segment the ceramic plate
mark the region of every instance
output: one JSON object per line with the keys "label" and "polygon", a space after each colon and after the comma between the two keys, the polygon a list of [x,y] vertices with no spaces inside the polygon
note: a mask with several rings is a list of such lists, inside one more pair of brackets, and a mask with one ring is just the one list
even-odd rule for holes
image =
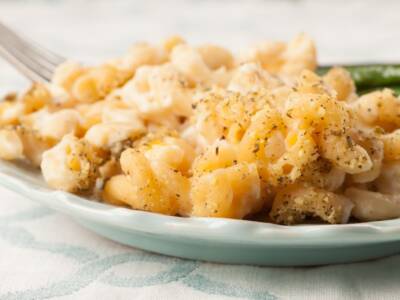
{"label": "ceramic plate", "polygon": [[278,266],[300,266],[352,262],[382,257],[400,252],[400,219],[377,222],[341,225],[305,225],[289,227],[252,221],[211,218],[182,218],[116,207],[89,200],[72,194],[53,190],[47,187],[38,171],[24,166],[6,162],[0,162],[0,184],[5,187],[62,213],[69,215],[84,226],[108,238],[128,245],[158,253],[185,258],[227,263]]}

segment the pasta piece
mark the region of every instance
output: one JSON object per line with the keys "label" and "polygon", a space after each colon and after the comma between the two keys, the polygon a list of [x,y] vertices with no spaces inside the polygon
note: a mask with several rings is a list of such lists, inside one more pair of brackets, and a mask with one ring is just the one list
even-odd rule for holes
{"label": "pasta piece", "polygon": [[109,61],[108,64],[113,66],[124,73],[129,79],[134,74],[139,67],[147,65],[158,65],[166,62],[168,57],[166,51],[161,47],[154,46],[144,42],[140,42],[133,45],[125,55],[119,58]]}
{"label": "pasta piece", "polygon": [[85,132],[91,127],[98,123],[102,122],[103,110],[104,112],[106,105],[107,107],[107,101],[102,100],[104,101],[100,101],[90,104],[80,104],[75,107],[76,110],[80,113],[81,117],[81,124],[83,134]]}
{"label": "pasta piece", "polygon": [[367,171],[360,173],[352,175],[352,180],[357,183],[365,183],[370,182],[376,179],[379,175],[381,171],[384,155],[384,146],[381,140],[375,137],[373,134],[364,132],[359,130],[355,138],[356,142],[359,144],[367,151],[373,165],[371,169]]}
{"label": "pasta piece", "polygon": [[373,185],[380,193],[392,195],[396,195],[400,193],[400,161],[394,161],[388,162],[383,164],[379,177],[374,181]]}
{"label": "pasta piece", "polygon": [[66,61],[58,66],[55,70],[52,79],[52,83],[58,86],[63,88],[67,91],[71,90],[76,80],[85,72],[85,68],[80,65],[79,63],[71,61]]}
{"label": "pasta piece", "polygon": [[110,159],[109,159],[99,166],[98,170],[99,174],[99,178],[103,181],[102,184],[106,180],[114,176],[122,174],[122,170],[119,161],[120,160],[115,157],[110,156]]}
{"label": "pasta piece", "polygon": [[323,81],[328,85],[333,88],[336,93],[336,99],[340,101],[352,102],[357,98],[356,89],[354,82],[351,77],[350,73],[346,70],[342,68],[336,67],[329,70],[323,77]]}
{"label": "pasta piece", "polygon": [[191,166],[195,156],[194,150],[191,145],[184,140],[177,137],[172,136],[172,133],[170,137],[167,135],[160,138],[152,137],[148,137],[148,139],[144,141],[142,147],[146,157],[153,163],[164,163],[174,170],[186,174]]}
{"label": "pasta piece", "polygon": [[143,126],[143,122],[140,116],[140,113],[136,106],[129,105],[122,101],[106,101],[102,109],[101,116],[101,122],[105,123],[108,122],[115,122],[132,123],[137,124],[138,127]]}
{"label": "pasta piece", "polygon": [[46,139],[39,135],[36,131],[21,126],[11,127],[0,129],[0,158],[8,160],[17,160],[26,159],[34,166],[39,166],[41,162],[42,158],[42,153],[47,150],[54,145],[53,141]]}
{"label": "pasta piece", "polygon": [[173,66],[183,74],[192,85],[200,84],[207,84],[211,76],[211,71],[203,59],[200,53],[190,46],[185,44],[180,44],[173,48],[170,59]]}
{"label": "pasta piece", "polygon": [[335,166],[344,171],[350,174],[356,174],[366,172],[371,170],[373,166],[371,159],[368,154],[366,150],[362,147],[353,143],[353,142],[350,136],[342,137],[333,136],[329,136],[325,135],[321,144],[323,152],[323,156],[333,162]]}
{"label": "pasta piece", "polygon": [[217,141],[212,145],[206,148],[206,150],[201,155],[197,156],[194,162],[192,168],[194,175],[200,175],[204,173],[213,171],[217,169],[229,167],[237,163],[237,155],[235,147],[224,140],[220,140],[222,141]]}
{"label": "pasta piece", "polygon": [[68,134],[72,134],[77,135],[80,131],[81,118],[79,113],[75,110],[71,109],[63,109],[55,112],[51,112],[46,108],[21,118],[21,122],[25,127],[29,127],[36,131],[38,135],[46,139],[57,141],[61,140],[64,135]]}
{"label": "pasta piece", "polygon": [[4,102],[0,102],[0,126],[5,127],[3,126],[12,125],[18,125],[20,117],[24,115],[25,111],[25,108],[22,102],[10,101],[2,101]]}
{"label": "pasta piece", "polygon": [[[191,146],[183,140],[176,137],[165,135],[154,136],[144,139],[137,149],[129,149],[123,152],[121,159],[121,166],[124,173],[131,179],[130,183],[135,187],[135,191],[137,198],[141,198],[140,202],[129,202],[128,204],[135,208],[158,212],[163,212],[169,214],[178,214],[186,217],[191,212],[191,203],[189,198],[190,186],[190,180],[186,177],[193,159],[194,154]],[[143,164],[139,168],[134,162]],[[137,168],[142,170],[139,175]]]}
{"label": "pasta piece", "polygon": [[15,125],[19,125],[20,119],[25,115],[36,111],[52,103],[52,95],[48,88],[43,85],[44,84],[35,83],[23,94],[19,97],[15,96],[5,100],[0,103],[0,126]]}
{"label": "pasta piece", "polygon": [[52,104],[50,103],[55,102],[52,99],[53,96],[49,88],[42,84],[36,83],[34,83],[30,89],[21,97],[20,102],[22,102],[24,106],[24,112],[27,113],[31,113],[41,109],[47,105]]}
{"label": "pasta piece", "polygon": [[186,43],[184,39],[182,37],[178,36],[172,36],[163,41],[163,48],[169,55],[175,47],[181,44],[185,44]]}
{"label": "pasta piece", "polygon": [[103,122],[123,122],[128,123],[132,122],[136,124],[137,123],[142,123],[142,119],[139,111],[137,107],[132,103],[126,103],[119,99],[119,93],[115,92],[115,95],[110,95],[104,100],[96,102],[92,104],[79,104],[74,108],[81,114],[81,119],[82,127],[85,131],[96,124]]}
{"label": "pasta piece", "polygon": [[317,151],[315,143],[311,135],[306,130],[294,131],[289,132],[285,138],[286,130],[286,126],[278,113],[267,109],[263,109],[256,113],[252,120],[251,124],[241,142],[239,148],[239,161],[243,160],[249,162],[257,161],[259,165],[259,171],[263,180],[273,185],[278,185],[295,181],[301,174],[303,168],[317,158]]}
{"label": "pasta piece", "polygon": [[142,67],[138,69],[135,77],[124,86],[120,92],[122,100],[128,104],[136,106],[144,118],[151,121],[159,124],[168,125],[174,128],[178,126],[182,117],[185,118],[191,115],[191,91],[187,88],[188,84],[185,78],[170,64],[166,64],[161,66],[147,67]]}
{"label": "pasta piece", "polygon": [[177,214],[181,216],[189,216],[192,210],[192,204],[190,200],[190,190],[191,186],[189,178],[185,176],[183,172],[173,168],[169,165],[165,163],[159,161],[155,161],[149,160],[153,171],[157,179],[161,182],[163,187],[171,198],[174,198],[177,204]]}
{"label": "pasta piece", "polygon": [[305,69],[314,70],[316,66],[316,52],[314,43],[307,35],[301,34],[296,37],[290,42],[286,44],[282,42],[265,42],[256,46],[241,54],[239,58],[239,63],[250,62],[257,62],[261,64],[263,68],[272,73],[275,74],[279,73],[291,76],[297,75]]}
{"label": "pasta piece", "polygon": [[145,156],[137,150],[131,149],[127,149],[122,153],[120,162],[123,172],[129,177],[129,183],[133,186],[130,188],[131,196],[126,200],[130,202],[127,202],[132,208],[171,215],[177,214],[179,209],[176,195],[171,195],[164,185],[156,176],[149,162]]}
{"label": "pasta piece", "polygon": [[231,167],[219,169],[204,174],[198,177],[194,177],[192,181],[191,198],[193,205],[192,216],[198,216],[236,218],[242,218],[252,213],[258,212],[263,206],[263,200],[261,196],[260,184],[256,164],[239,163]]}
{"label": "pasta piece", "polygon": [[[76,99],[73,99],[68,91],[61,87],[57,85],[51,83],[46,86],[46,87],[49,91],[51,95],[51,102],[47,107],[48,107],[55,110],[66,108],[75,108],[75,107],[77,103]],[[44,109],[46,106],[43,106]]]}
{"label": "pasta piece", "polygon": [[24,155],[33,166],[40,166],[42,161],[42,156],[44,152],[51,148],[54,144],[54,140],[49,140],[38,135],[36,131],[24,128],[22,125],[16,128],[21,140],[23,145],[24,151]]}
{"label": "pasta piece", "polygon": [[382,142],[383,142],[384,150],[384,160],[387,161],[391,161],[400,160],[400,129],[393,131],[392,133],[384,134],[379,137]]}
{"label": "pasta piece", "polygon": [[398,195],[386,195],[379,193],[354,188],[350,188],[346,190],[345,195],[354,203],[354,207],[352,213],[354,217],[361,221],[376,221],[396,218],[400,216],[400,199]]}
{"label": "pasta piece", "polygon": [[90,103],[102,99],[113,90],[123,84],[134,75],[137,68],[143,65],[157,64],[166,61],[166,55],[163,50],[144,43],[138,43],[123,57],[111,60],[107,63],[100,66],[88,68],[73,62],[67,62],[59,66],[56,70],[52,80],[53,84],[63,88],[71,94],[72,98],[82,103]]}
{"label": "pasta piece", "polygon": [[287,45],[283,42],[275,42],[265,41],[240,53],[238,59],[240,64],[248,63],[250,62],[254,63],[258,63],[265,69],[269,72],[275,74],[279,72],[285,62],[283,56],[284,50],[285,52]]}
{"label": "pasta piece", "polygon": [[336,194],[320,189],[312,187],[298,186],[292,186],[280,190],[275,197],[270,215],[274,222],[288,225],[302,223],[308,218],[318,218],[328,223],[335,224],[340,224],[347,223],[354,205],[352,203],[349,199],[341,195]]}
{"label": "pasta piece", "polygon": [[231,69],[227,69],[226,67],[221,67],[211,73],[211,77],[209,80],[208,84],[204,86],[198,86],[199,89],[207,89],[215,87],[219,87],[226,88],[230,81],[232,76],[232,72]]}
{"label": "pasta piece", "polygon": [[57,145],[43,153],[43,158],[41,164],[41,169],[45,180],[51,187],[65,191],[72,192],[78,192],[88,190],[92,188],[96,180],[98,170],[98,166],[102,163],[103,159],[100,152],[95,148],[86,142],[77,138],[70,134],[67,134]]}
{"label": "pasta piece", "polygon": [[238,143],[242,138],[247,128],[250,124],[251,117],[259,110],[264,107],[269,107],[268,102],[270,100],[266,94],[250,93],[245,95],[235,92],[229,92],[219,89],[215,89],[208,93],[194,104],[195,111],[194,112],[195,127],[197,132],[204,138],[206,144],[211,144],[215,141],[221,138],[233,143]]}
{"label": "pasta piece", "polygon": [[309,164],[304,169],[299,180],[301,182],[304,184],[310,184],[318,188],[323,189],[330,192],[334,192],[340,189],[345,181],[346,175],[344,171],[334,167],[332,163],[328,160],[321,157],[318,157],[316,160]]}
{"label": "pasta piece", "polygon": [[171,196],[175,198],[178,204],[178,214],[182,216],[188,216],[191,210],[191,203],[189,198],[190,186],[190,181],[187,177],[191,165],[194,158],[194,152],[191,146],[185,141],[179,138],[171,136],[166,136],[159,140],[154,140],[144,144],[144,153],[149,162],[154,173],[158,180],[162,183],[164,187]]}
{"label": "pasta piece", "polygon": [[106,183],[103,191],[102,192],[102,197],[103,201],[113,205],[124,206],[129,206],[130,203],[138,203],[139,201],[136,194],[136,190],[130,181],[129,177],[124,175],[117,175],[110,178]]}
{"label": "pasta piece", "polygon": [[239,92],[245,94],[251,92],[256,92],[263,88],[271,89],[282,85],[282,81],[268,73],[266,70],[262,69],[260,65],[253,63],[247,63],[242,65],[235,70],[227,88],[228,90],[233,91]]}
{"label": "pasta piece", "polygon": [[[125,142],[130,141],[130,143],[141,136],[145,133],[145,128],[143,123],[134,121],[130,123],[116,122],[108,122],[97,124],[91,127],[85,134],[84,139],[94,146],[107,150],[116,150],[115,147],[122,147],[121,143]],[[122,149],[118,151],[119,153]]]}
{"label": "pasta piece", "polygon": [[370,126],[378,126],[383,128],[387,131],[391,131],[395,129],[400,127],[400,102],[398,98],[394,95],[392,90],[388,89],[383,89],[382,91],[378,91],[366,94],[360,97],[359,99],[352,103],[351,107],[361,121]]}
{"label": "pasta piece", "polygon": [[206,65],[207,65],[209,69],[214,70],[224,67],[228,69],[232,68],[234,63],[234,59],[230,51],[224,48],[214,45],[207,44],[199,47],[197,49]]}
{"label": "pasta piece", "polygon": [[77,77],[72,86],[71,90],[72,96],[80,102],[88,102],[90,103],[102,99],[109,93],[123,82],[123,79],[119,77],[120,75],[116,68],[108,65],[104,65],[99,67],[89,69],[84,72],[81,76]]}
{"label": "pasta piece", "polygon": [[270,169],[270,175],[273,179],[271,180],[276,184],[281,184],[284,182],[293,182],[300,177],[304,169],[318,157],[316,145],[310,133],[306,131],[297,131],[299,132],[290,131],[285,140],[285,145],[286,151],[278,160],[271,164]]}
{"label": "pasta piece", "polygon": [[23,159],[24,157],[23,148],[23,144],[20,137],[16,131],[17,130],[11,129],[0,129],[0,158],[6,160],[12,160]]}
{"label": "pasta piece", "polygon": [[304,70],[309,70],[314,71],[317,65],[316,52],[315,45],[313,41],[308,35],[304,34],[299,34],[292,40],[287,44],[287,48],[283,54],[283,58],[285,62],[282,67],[281,72],[284,74],[292,75],[297,75]]}
{"label": "pasta piece", "polygon": [[332,102],[334,103],[335,97],[335,93],[333,89],[329,86],[325,84],[321,77],[314,73],[304,69],[296,79],[293,89],[293,91],[301,94],[305,94],[304,97],[308,94],[316,94],[322,96],[326,96],[330,97]]}
{"label": "pasta piece", "polygon": [[[301,84],[298,89],[306,89],[309,93],[304,93],[296,92],[291,94],[286,105],[286,115],[293,128],[302,128],[313,129],[313,134],[319,147],[322,157],[328,159],[338,168],[350,174],[355,174],[369,171],[372,167],[372,162],[366,150],[362,147],[354,142],[350,134],[351,122],[349,113],[341,102],[337,101],[327,94],[317,94],[318,89],[322,93],[323,86],[308,87]],[[302,76],[299,77],[303,80],[307,79]],[[316,89],[313,94],[311,89]],[[308,72],[304,72],[306,76]]]}

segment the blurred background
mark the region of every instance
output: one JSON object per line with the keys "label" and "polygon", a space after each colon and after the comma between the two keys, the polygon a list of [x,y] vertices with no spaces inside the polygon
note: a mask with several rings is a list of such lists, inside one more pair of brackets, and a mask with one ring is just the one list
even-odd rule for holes
{"label": "blurred background", "polygon": [[[318,49],[319,62],[335,64],[365,62],[400,62],[400,20],[399,16],[400,1],[394,0],[331,0],[218,0],[147,0],[143,1],[121,0],[0,0],[0,19],[7,24],[53,50],[67,57],[93,63],[124,53],[131,44],[139,40],[147,40],[155,43],[172,34],[179,34],[192,43],[210,42],[226,46],[236,50],[263,39],[275,39],[286,40],[301,32],[306,32],[315,39]],[[27,85],[26,81],[4,62],[0,60],[0,94]]]}

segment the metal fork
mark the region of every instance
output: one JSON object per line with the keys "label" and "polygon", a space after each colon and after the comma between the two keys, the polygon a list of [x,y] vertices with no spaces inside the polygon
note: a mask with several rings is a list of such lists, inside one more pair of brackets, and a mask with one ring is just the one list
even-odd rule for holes
{"label": "metal fork", "polygon": [[50,51],[28,38],[20,34],[18,34],[1,22],[0,23],[0,55],[19,71],[24,76],[34,82],[49,82],[56,67],[66,59],[63,57]]}

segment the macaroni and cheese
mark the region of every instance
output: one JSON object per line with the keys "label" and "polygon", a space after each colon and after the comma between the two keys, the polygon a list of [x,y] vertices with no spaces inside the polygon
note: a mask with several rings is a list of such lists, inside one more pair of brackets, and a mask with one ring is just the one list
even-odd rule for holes
{"label": "macaroni and cheese", "polygon": [[7,160],[24,160],[41,169],[45,181],[53,188],[69,192],[95,196],[106,203],[168,215],[237,218],[253,218],[286,225],[308,222],[346,223],[351,220],[368,221],[400,217],[400,101],[389,88],[359,96],[350,74],[344,68],[334,67],[322,77],[316,74],[317,59],[314,43],[306,34],[300,34],[290,42],[264,42],[235,54],[222,47],[210,44],[194,47],[178,36],[171,37],[158,46],[138,42],[126,55],[92,68],[75,62],[66,62],[58,67],[51,82],[47,84],[36,83],[25,93],[10,96],[0,103],[0,158]]}

